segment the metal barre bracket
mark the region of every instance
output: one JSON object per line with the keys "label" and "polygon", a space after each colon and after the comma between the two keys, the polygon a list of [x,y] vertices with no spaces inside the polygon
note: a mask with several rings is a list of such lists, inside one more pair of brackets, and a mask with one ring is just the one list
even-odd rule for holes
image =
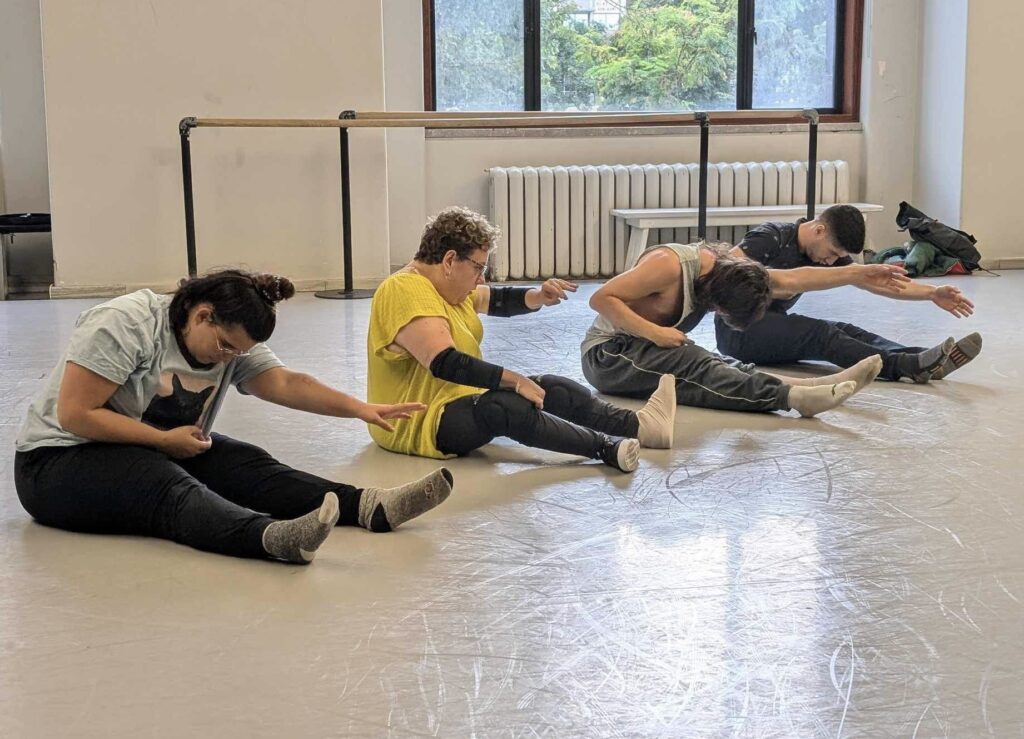
{"label": "metal barre bracket", "polygon": [[197,118],[193,116],[181,118],[181,120],[178,127],[180,135],[188,137],[191,129],[197,127]]}
{"label": "metal barre bracket", "polygon": [[800,115],[806,119],[807,119],[809,123],[815,126],[819,124],[820,119],[820,115],[818,110],[814,109],[805,109],[801,111]]}

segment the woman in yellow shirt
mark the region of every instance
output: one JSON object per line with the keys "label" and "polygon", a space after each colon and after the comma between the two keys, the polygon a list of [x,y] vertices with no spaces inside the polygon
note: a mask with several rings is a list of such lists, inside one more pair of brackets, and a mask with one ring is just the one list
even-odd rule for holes
{"label": "woman in yellow shirt", "polygon": [[373,403],[425,403],[427,411],[395,422],[395,433],[385,434],[371,426],[369,432],[379,446],[392,451],[442,459],[466,454],[503,435],[526,445],[596,459],[627,473],[638,467],[640,447],[663,448],[671,447],[676,404],[674,379],[667,374],[645,407],[636,412],[606,404],[577,382],[554,375],[528,377],[481,359],[483,329],[478,313],[504,317],[527,314],[559,303],[577,286],[564,280],[550,279],[539,288],[487,287],[484,277],[488,255],[499,232],[481,215],[462,207],[444,209],[428,223],[412,263],[385,280],[374,295],[368,338],[368,398]]}

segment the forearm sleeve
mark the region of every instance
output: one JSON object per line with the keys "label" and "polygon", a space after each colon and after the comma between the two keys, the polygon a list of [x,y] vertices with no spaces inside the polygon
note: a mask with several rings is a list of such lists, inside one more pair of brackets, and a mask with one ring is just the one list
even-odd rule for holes
{"label": "forearm sleeve", "polygon": [[490,286],[490,295],[487,314],[491,316],[504,317],[509,317],[536,312],[530,308],[526,305],[526,296],[531,288],[504,286]]}
{"label": "forearm sleeve", "polygon": [[429,367],[431,373],[434,377],[458,384],[494,390],[499,388],[503,372],[503,368],[459,351],[453,347],[448,347],[435,356]]}

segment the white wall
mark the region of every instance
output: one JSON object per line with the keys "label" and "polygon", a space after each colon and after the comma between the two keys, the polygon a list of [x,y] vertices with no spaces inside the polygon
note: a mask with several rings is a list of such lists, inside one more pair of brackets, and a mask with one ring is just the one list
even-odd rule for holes
{"label": "white wall", "polygon": [[[43,89],[43,74],[39,0],[3,0],[0,4],[0,212],[46,212],[50,211]],[[48,278],[51,268],[51,250],[49,233],[17,236],[9,255],[9,271],[29,280]]]}
{"label": "white wall", "polygon": [[[382,109],[384,104],[381,0],[269,0],[256,4],[243,0],[115,2],[85,3],[75,0],[42,0],[42,25],[57,287],[170,285],[185,272],[183,209],[177,123],[181,117],[336,117],[340,109]],[[333,130],[198,130],[192,132],[199,267],[239,262],[317,284],[342,278],[337,132]],[[353,131],[352,139],[355,278],[380,278],[388,273],[388,223],[383,132]]]}
{"label": "white wall", "polygon": [[1024,21],[1024,8],[1019,4],[970,3],[966,0],[924,0],[921,83],[914,204],[933,217],[974,234],[986,265],[1024,267],[1024,247],[1015,218],[1018,205],[1019,173],[1024,167],[1024,151],[1020,143],[1024,137],[1024,94],[1014,78],[1017,61],[1015,53],[1020,43],[1019,25]]}
{"label": "white wall", "polygon": [[[415,253],[426,216],[424,131],[420,129],[389,129],[386,134],[388,162],[388,187],[390,246],[391,265],[395,268],[406,263]],[[388,0],[384,4],[384,56],[386,109],[390,111],[414,111],[423,109],[422,0]]]}
{"label": "white wall", "polygon": [[914,186],[914,205],[931,216],[953,226],[960,224],[961,209],[966,53],[968,6],[967,0],[923,0],[921,76],[917,137],[917,161]]}
{"label": "white wall", "polygon": [[1024,165],[1024,89],[1020,83],[1018,68],[1022,39],[1020,30],[1024,21],[1024,3],[970,2],[968,17],[966,83],[963,142],[962,212],[960,227],[978,237],[979,248],[986,259],[1004,261],[1018,267],[1024,266],[1024,244],[1017,219],[1021,207],[1020,178]]}
{"label": "white wall", "polygon": [[921,0],[867,0],[865,7],[864,45],[862,64],[862,120],[864,124],[863,192],[867,201],[881,204],[887,209],[881,216],[868,219],[868,240],[875,249],[901,244],[906,238],[896,227],[895,220],[899,202],[905,200],[913,202],[917,151],[916,141],[917,131],[918,87],[920,83],[920,46]]}

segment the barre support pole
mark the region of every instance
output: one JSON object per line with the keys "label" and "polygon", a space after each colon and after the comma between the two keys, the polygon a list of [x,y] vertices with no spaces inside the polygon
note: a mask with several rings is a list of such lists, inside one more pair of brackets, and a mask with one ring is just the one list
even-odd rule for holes
{"label": "barre support pole", "polygon": [[[363,299],[372,297],[375,291],[371,289],[354,290],[351,220],[350,150],[349,141],[349,132],[347,127],[340,127],[339,131],[340,159],[341,205],[342,209],[344,290],[325,290],[315,292],[315,297],[329,299]],[[344,111],[339,116],[339,120],[350,120],[355,118],[355,111]]]}
{"label": "barre support pole", "polygon": [[806,109],[800,114],[808,120],[808,162],[806,198],[807,204],[807,220],[815,219],[816,199],[817,157],[817,144],[819,117],[818,111],[814,109]]}
{"label": "barre support pole", "polygon": [[179,130],[181,150],[186,236],[187,260],[188,273],[191,278],[197,275],[197,264],[195,230],[193,184],[192,178],[190,140],[190,131],[195,125],[196,119],[192,117],[185,117],[179,123]]}
{"label": "barre support pole", "polygon": [[698,239],[702,240],[706,239],[707,199],[708,161],[709,155],[709,133],[710,121],[707,112],[698,112],[693,115],[698,120],[700,127],[700,148],[698,202]]}

